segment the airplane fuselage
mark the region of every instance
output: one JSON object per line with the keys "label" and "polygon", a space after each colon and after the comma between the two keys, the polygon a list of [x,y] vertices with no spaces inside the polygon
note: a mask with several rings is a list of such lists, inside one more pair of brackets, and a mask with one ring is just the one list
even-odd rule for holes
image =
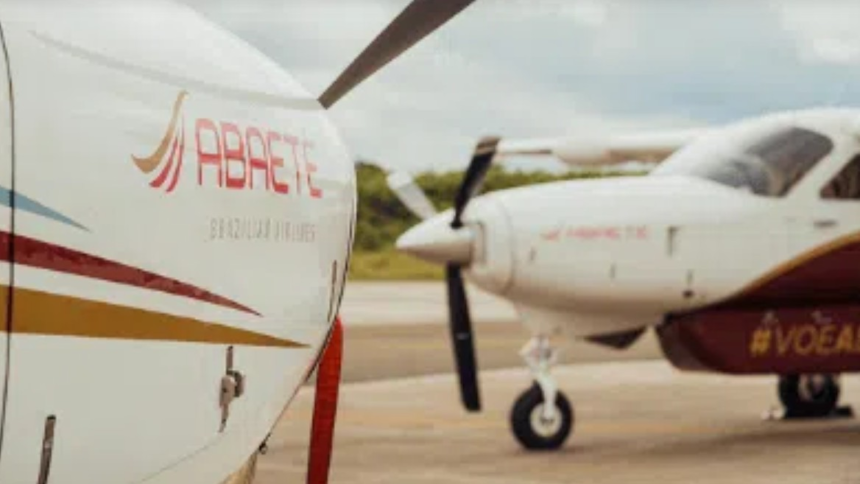
{"label": "airplane fuselage", "polygon": [[[860,326],[842,331],[842,326],[860,324],[839,308],[854,303],[860,284],[860,271],[856,271],[860,246],[860,201],[848,197],[836,198],[823,193],[860,151],[859,111],[833,109],[781,114],[748,121],[717,131],[674,154],[649,176],[561,182],[495,192],[476,198],[466,210],[463,218],[474,234],[467,275],[476,284],[513,302],[527,325],[538,335],[562,331],[573,337],[590,337],[707,317],[707,324],[695,333],[700,340],[733,327],[731,345],[748,349],[760,322],[788,307],[796,308],[783,316],[783,332],[771,331],[774,349],[780,347],[788,369],[800,368],[789,357],[812,353],[837,358],[839,371],[860,370],[860,344],[847,348],[847,331],[860,332]],[[776,154],[768,176],[740,170],[731,173],[716,163],[709,173],[704,168],[713,158],[732,167],[747,163],[731,146],[771,137],[777,147],[783,130],[793,136],[810,136],[810,147],[796,155]],[[762,357],[755,366],[724,363],[677,365],[737,372],[782,372],[776,357],[768,365]],[[840,324],[812,341],[804,324],[813,324],[813,315]],[[429,221],[401,240],[407,246],[427,234],[436,221]],[[812,158],[798,176],[792,156]],[[739,319],[745,320],[744,326],[726,326]],[[837,351],[839,333],[844,332],[842,347]],[[804,331],[799,347],[795,334]]]}
{"label": "airplane fuselage", "polygon": [[[0,482],[35,482],[48,459],[51,483],[218,483],[241,466],[261,443],[316,362],[337,310],[351,243],[355,204],[355,177],[352,161],[319,103],[270,60],[185,7],[159,2],[62,3],[20,2],[0,5],[0,19],[6,56],[0,67],[0,252],[2,258],[0,311],[5,331],[0,338],[0,373],[8,373],[1,408]],[[223,384],[233,371],[245,378],[241,395],[224,399]],[[41,452],[52,426],[51,457]]]}

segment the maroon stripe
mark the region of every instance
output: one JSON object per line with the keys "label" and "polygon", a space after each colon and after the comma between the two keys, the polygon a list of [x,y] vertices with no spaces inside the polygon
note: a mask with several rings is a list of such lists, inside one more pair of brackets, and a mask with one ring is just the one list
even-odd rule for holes
{"label": "maroon stripe", "polygon": [[860,265],[860,243],[853,242],[835,248],[776,275],[761,285],[746,291],[720,304],[721,307],[783,305],[794,306],[819,303],[848,302],[856,301],[860,293],[860,273],[857,269]]}
{"label": "maroon stripe", "polygon": [[[14,263],[39,268],[137,287],[174,295],[190,298],[260,316],[258,312],[236,302],[210,292],[204,289],[147,271],[89,254],[22,236],[14,236]],[[11,241],[13,236],[5,232],[0,232],[0,260],[9,261]]]}

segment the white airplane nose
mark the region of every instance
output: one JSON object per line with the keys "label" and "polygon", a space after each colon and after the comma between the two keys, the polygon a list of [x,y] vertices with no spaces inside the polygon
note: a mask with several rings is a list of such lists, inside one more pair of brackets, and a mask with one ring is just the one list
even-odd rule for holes
{"label": "white airplane nose", "polygon": [[450,227],[451,214],[447,213],[432,218],[410,229],[399,238],[396,243],[396,248],[411,255],[429,262],[444,264],[452,263],[465,265],[471,262],[474,237],[474,232],[470,227],[466,226],[456,229]]}

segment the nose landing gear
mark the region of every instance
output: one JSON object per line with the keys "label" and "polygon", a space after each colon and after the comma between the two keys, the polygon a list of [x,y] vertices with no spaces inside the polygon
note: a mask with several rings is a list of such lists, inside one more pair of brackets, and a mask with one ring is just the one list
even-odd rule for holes
{"label": "nose landing gear", "polygon": [[510,421],[513,433],[522,446],[530,450],[552,450],[560,448],[568,437],[573,427],[574,419],[573,410],[567,398],[561,393],[556,393],[555,405],[547,405],[540,387],[536,384],[520,395],[513,407],[511,412]]}
{"label": "nose landing gear", "polygon": [[535,380],[534,384],[519,396],[511,410],[510,422],[513,433],[522,446],[530,450],[553,450],[561,447],[573,429],[574,419],[573,408],[564,394],[558,391],[557,383],[550,373],[551,367],[557,360],[557,351],[550,346],[548,337],[539,335],[526,344],[521,353]]}

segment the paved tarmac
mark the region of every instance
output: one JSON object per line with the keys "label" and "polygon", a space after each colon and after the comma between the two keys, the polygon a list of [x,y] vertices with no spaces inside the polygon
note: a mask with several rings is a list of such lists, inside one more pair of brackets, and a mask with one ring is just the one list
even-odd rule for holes
{"label": "paved tarmac", "polygon": [[[353,326],[360,325],[407,325],[447,322],[446,288],[442,282],[396,281],[394,282],[351,282],[347,284],[340,313],[346,324]],[[505,300],[485,292],[469,284],[467,289],[472,317],[476,320],[487,322],[515,322],[517,318],[516,312],[511,304]]]}
{"label": "paved tarmac", "polygon": [[[362,283],[349,285],[345,295],[341,312],[345,326],[345,351],[344,382],[367,381],[453,372],[453,359],[447,320],[447,309],[444,285],[440,283],[420,282]],[[519,352],[531,336],[518,322],[515,310],[508,302],[470,286],[468,292],[477,348],[477,361],[482,370],[519,367],[524,367]],[[561,350],[560,359],[561,364],[585,362],[652,359],[662,357],[653,334],[648,333],[632,349],[622,352],[586,343],[563,340],[556,341]]]}
{"label": "paved tarmac", "polygon": [[[565,364],[556,370],[560,385],[574,403],[577,421],[574,435],[560,452],[532,453],[520,449],[508,430],[508,412],[516,396],[531,383],[516,353],[528,336],[516,325],[512,309],[484,294],[474,312],[477,325],[482,392],[485,412],[470,415],[461,409],[451,368],[451,355],[444,323],[444,288],[432,283],[397,285],[353,285],[345,300],[346,344],[345,370],[331,483],[463,483],[735,483],[860,483],[860,421],[851,419],[782,422],[762,420],[763,411],[776,405],[775,378],[680,373],[656,358],[660,352],[650,334],[630,352],[620,353],[583,344],[567,345]],[[301,390],[269,441],[269,453],[260,459],[257,483],[303,482],[314,389]],[[860,404],[860,377],[843,377],[843,402]],[[378,306],[380,324],[373,324],[373,305]],[[389,308],[403,319],[390,319]]]}

